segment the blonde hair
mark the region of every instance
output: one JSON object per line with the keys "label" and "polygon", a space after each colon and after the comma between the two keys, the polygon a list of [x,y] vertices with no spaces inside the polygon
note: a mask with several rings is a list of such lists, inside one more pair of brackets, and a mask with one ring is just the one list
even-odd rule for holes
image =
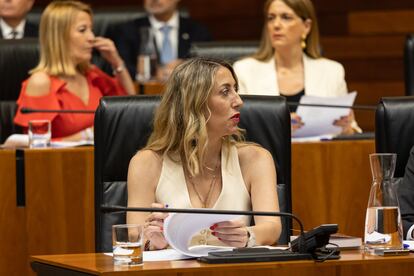
{"label": "blonde hair", "polygon": [[51,75],[60,76],[58,75],[73,76],[79,71],[84,74],[90,65],[89,61],[78,65],[73,64],[71,57],[71,50],[69,45],[71,28],[75,22],[76,16],[81,12],[86,12],[92,17],[92,10],[88,5],[78,1],[64,0],[62,1],[53,1],[48,5],[41,16],[39,32],[40,46],[40,60],[38,65],[29,72],[32,73],[42,71]]}
{"label": "blonde hair", "polygon": [[[200,58],[194,58],[186,61],[175,68],[166,85],[166,90],[163,96],[154,118],[153,131],[150,137],[146,148],[166,155],[177,162],[180,158],[184,168],[193,176],[203,172],[202,164],[205,156],[206,149],[208,145],[207,124],[208,119],[205,114],[211,114],[208,104],[208,100],[215,83],[216,72],[222,67],[228,68],[237,84],[238,83],[236,75],[231,65],[223,61],[219,60]],[[243,140],[242,130],[240,128],[238,133],[232,136],[223,137],[223,143],[227,146]]]}
{"label": "blonde hair", "polygon": [[[319,30],[315,10],[313,5],[310,0],[278,0],[284,3],[294,11],[296,15],[300,17],[304,21],[310,18],[311,22],[311,26],[310,31],[306,39],[306,46],[303,51],[311,57],[316,59],[321,57],[320,43]],[[263,27],[261,40],[258,51],[252,56],[261,61],[266,61],[270,59],[274,56],[274,52],[268,32],[266,21],[267,16],[270,5],[277,0],[267,0],[264,6],[265,23]]]}

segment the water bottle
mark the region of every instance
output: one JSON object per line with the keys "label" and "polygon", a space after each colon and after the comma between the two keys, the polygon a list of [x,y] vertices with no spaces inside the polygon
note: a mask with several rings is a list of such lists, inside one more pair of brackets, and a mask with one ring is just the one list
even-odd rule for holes
{"label": "water bottle", "polygon": [[136,74],[135,78],[137,82],[141,83],[145,83],[155,79],[156,72],[157,68],[157,56],[155,47],[154,42],[154,36],[151,27],[141,27],[140,30],[140,44],[139,53],[137,57]]}

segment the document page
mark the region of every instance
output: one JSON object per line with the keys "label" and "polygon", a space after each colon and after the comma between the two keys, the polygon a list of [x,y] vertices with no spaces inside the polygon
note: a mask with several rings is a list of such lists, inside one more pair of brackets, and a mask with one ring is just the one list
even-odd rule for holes
{"label": "document page", "polygon": [[[318,136],[330,134],[336,135],[341,133],[341,127],[334,126],[333,122],[341,117],[350,114],[351,108],[318,107],[310,106],[303,106],[299,105],[296,113],[300,116],[304,125],[293,133],[291,137],[305,137]],[[346,95],[337,97],[328,97],[302,96],[300,102],[302,104],[334,105],[347,106],[352,106],[357,94],[356,92],[351,92]]]}
{"label": "document page", "polygon": [[237,219],[242,216],[236,215],[203,214],[171,213],[164,222],[164,235],[170,246],[182,254],[188,256],[199,257],[208,255],[208,252],[215,251],[232,250],[232,247],[215,246],[205,245],[189,246],[192,237],[204,229],[208,228],[214,224],[219,222]]}

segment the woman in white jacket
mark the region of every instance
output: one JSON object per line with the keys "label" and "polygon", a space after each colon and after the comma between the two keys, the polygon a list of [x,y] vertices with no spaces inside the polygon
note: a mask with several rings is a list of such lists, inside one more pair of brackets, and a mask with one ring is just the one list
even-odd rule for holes
{"label": "woman in white jacket", "polygon": [[[288,101],[299,102],[301,95],[322,96],[339,96],[347,94],[347,88],[344,76],[344,68],[340,63],[321,57],[318,26],[313,5],[310,0],[267,0],[264,9],[266,18],[261,41],[258,51],[252,56],[236,62],[234,68],[239,80],[239,89],[241,94],[284,95]],[[359,129],[354,119],[353,111],[347,116],[342,117],[335,121],[335,125],[342,127],[344,134],[351,134]],[[292,132],[302,126],[301,118],[295,114],[296,108],[291,108],[292,114]]]}

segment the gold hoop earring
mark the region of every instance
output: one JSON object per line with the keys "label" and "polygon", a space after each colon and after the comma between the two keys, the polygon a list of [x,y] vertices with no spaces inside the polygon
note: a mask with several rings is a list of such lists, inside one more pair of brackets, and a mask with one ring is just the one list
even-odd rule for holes
{"label": "gold hoop earring", "polygon": [[303,50],[306,49],[307,44],[306,43],[306,38],[307,38],[306,34],[303,34],[301,38],[301,47]]}

